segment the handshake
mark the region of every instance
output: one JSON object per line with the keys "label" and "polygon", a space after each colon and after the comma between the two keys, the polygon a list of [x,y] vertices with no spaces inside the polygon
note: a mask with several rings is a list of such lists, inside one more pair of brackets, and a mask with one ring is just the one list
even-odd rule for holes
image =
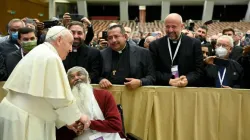
{"label": "handshake", "polygon": [[74,123],[70,125],[67,125],[67,128],[74,131],[77,135],[79,135],[83,134],[84,130],[87,130],[89,127],[91,123],[91,122],[88,118],[88,116],[84,115],[82,115],[81,118]]}

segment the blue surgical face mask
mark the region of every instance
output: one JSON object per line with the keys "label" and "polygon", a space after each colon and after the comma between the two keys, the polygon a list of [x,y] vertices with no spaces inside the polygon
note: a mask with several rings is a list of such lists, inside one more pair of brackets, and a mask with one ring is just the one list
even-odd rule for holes
{"label": "blue surgical face mask", "polygon": [[17,41],[18,37],[18,32],[13,32],[10,34],[11,36],[12,41]]}

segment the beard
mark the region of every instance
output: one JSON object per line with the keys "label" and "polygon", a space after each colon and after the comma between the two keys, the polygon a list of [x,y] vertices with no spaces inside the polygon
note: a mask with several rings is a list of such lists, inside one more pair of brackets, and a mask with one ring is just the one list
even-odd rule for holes
{"label": "beard", "polygon": [[80,38],[75,38],[73,39],[79,41],[77,42],[74,41],[72,46],[74,47],[78,47],[82,44],[83,40]]}
{"label": "beard", "polygon": [[93,89],[91,85],[87,83],[79,82],[77,82],[72,88],[72,92],[74,96],[76,99],[76,103],[81,112],[82,113],[88,115],[90,118],[93,117],[93,102],[95,99],[93,92]]}
{"label": "beard", "polygon": [[168,36],[170,40],[178,40],[180,35],[179,35],[175,32],[168,32],[167,35]]}

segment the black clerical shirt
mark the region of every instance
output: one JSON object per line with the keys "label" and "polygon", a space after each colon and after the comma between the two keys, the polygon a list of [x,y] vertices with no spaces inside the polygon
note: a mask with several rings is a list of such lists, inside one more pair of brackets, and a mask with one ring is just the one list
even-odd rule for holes
{"label": "black clerical shirt", "polygon": [[125,45],[127,46],[121,51],[121,53],[112,50],[112,67],[110,75],[111,76],[107,79],[110,79],[110,82],[114,84],[124,84],[124,82],[126,82],[125,78],[129,78],[130,74],[130,58],[129,45]]}
{"label": "black clerical shirt", "polygon": [[[172,55],[173,58],[175,53],[175,52],[177,48],[177,46],[180,40],[174,41],[169,39],[171,47],[170,45],[171,49]],[[178,65],[179,53],[179,51],[178,51],[176,56],[173,62],[173,66],[176,65]]]}

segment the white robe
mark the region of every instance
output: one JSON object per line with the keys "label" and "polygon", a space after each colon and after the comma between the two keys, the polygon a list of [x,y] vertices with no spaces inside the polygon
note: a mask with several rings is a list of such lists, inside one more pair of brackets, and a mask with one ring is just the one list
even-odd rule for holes
{"label": "white robe", "polygon": [[6,82],[3,88],[9,92],[0,105],[0,140],[55,140],[55,126],[60,127],[67,124],[70,125],[80,118],[81,114],[75,102],[75,99],[71,91],[65,70],[64,69],[62,62],[55,48],[50,43],[43,43],[35,48],[24,57],[18,64]]}

